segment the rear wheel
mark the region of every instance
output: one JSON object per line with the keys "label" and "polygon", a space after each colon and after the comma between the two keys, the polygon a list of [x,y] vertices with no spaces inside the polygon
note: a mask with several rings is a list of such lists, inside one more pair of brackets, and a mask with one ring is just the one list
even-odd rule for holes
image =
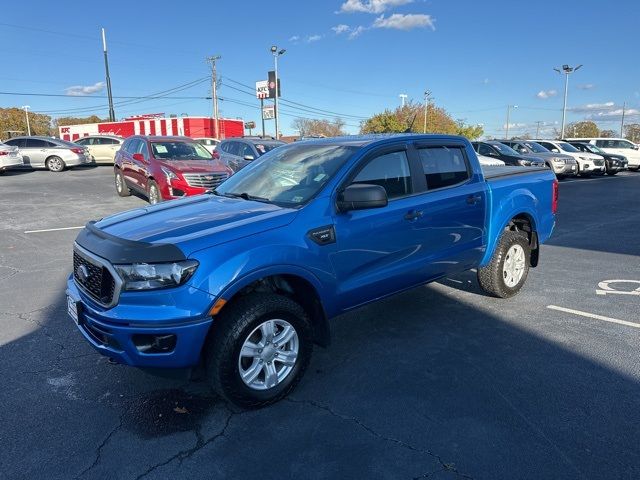
{"label": "rear wheel", "polygon": [[131,195],[131,191],[126,184],[124,177],[121,171],[117,170],[115,174],[115,187],[118,195],[122,197],[126,197]]}
{"label": "rear wheel", "polygon": [[303,308],[290,298],[278,294],[256,293],[238,299],[226,307],[214,321],[205,349],[205,363],[207,379],[216,392],[235,405],[247,408],[261,407],[277,401],[287,395],[299,382],[305,372],[310,360],[313,347],[311,322]]}
{"label": "rear wheel", "polygon": [[48,170],[52,172],[60,172],[64,170],[65,168],[65,164],[63,160],[59,157],[57,156],[51,156],[46,160],[45,164]]}
{"label": "rear wheel", "polygon": [[151,180],[148,187],[148,199],[149,203],[153,205],[162,202],[162,197],[158,186],[155,181]]}
{"label": "rear wheel", "polygon": [[530,265],[531,250],[527,236],[523,232],[511,231],[505,231],[501,236],[495,251],[489,264],[478,269],[478,281],[484,291],[499,298],[506,298],[516,295],[521,289],[526,281]]}

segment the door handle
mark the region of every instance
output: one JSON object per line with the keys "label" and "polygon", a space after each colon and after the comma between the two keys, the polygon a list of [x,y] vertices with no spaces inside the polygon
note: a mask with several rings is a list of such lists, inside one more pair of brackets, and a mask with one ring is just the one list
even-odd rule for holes
{"label": "door handle", "polygon": [[404,215],[404,219],[410,221],[414,221],[423,216],[423,211],[413,210],[410,211]]}
{"label": "door handle", "polygon": [[478,203],[482,200],[482,196],[478,194],[474,195],[472,195],[468,196],[466,200],[467,204],[474,205]]}

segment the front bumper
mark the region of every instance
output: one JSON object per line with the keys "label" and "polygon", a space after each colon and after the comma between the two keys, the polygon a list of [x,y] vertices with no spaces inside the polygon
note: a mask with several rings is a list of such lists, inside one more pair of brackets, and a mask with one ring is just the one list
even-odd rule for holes
{"label": "front bumper", "polygon": [[594,163],[590,161],[584,161],[579,164],[579,174],[603,173],[607,170],[604,164],[599,166],[594,165]]}
{"label": "front bumper", "polygon": [[570,163],[558,164],[554,162],[552,164],[554,173],[557,175],[576,175],[578,171],[577,163]]}
{"label": "front bumper", "polygon": [[[115,360],[120,363],[141,368],[187,368],[198,364],[202,347],[212,321],[207,312],[214,298],[207,293],[187,285],[173,289],[123,293],[118,304],[112,308],[106,309],[98,305],[77,286],[71,275],[67,281],[66,295],[76,305],[78,320],[77,327],[86,340],[100,353]],[[169,349],[149,352],[146,348],[147,340],[156,338],[162,339],[175,336],[169,344]]]}

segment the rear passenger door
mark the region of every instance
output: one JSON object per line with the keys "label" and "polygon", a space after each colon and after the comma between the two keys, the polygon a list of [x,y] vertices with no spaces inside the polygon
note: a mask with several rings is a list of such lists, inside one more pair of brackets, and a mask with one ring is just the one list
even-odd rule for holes
{"label": "rear passenger door", "polygon": [[23,148],[24,154],[28,159],[30,166],[35,167],[44,167],[46,159],[51,155],[58,154],[50,145],[56,146],[42,139],[32,138],[27,138]]}
{"label": "rear passenger door", "polygon": [[424,267],[424,281],[477,266],[483,257],[486,234],[486,222],[487,206],[486,183],[479,173],[473,171],[464,144],[453,142],[447,145],[426,142],[416,144],[416,151],[424,181],[424,192],[413,198],[415,209],[422,213],[412,226],[420,240],[420,260]]}

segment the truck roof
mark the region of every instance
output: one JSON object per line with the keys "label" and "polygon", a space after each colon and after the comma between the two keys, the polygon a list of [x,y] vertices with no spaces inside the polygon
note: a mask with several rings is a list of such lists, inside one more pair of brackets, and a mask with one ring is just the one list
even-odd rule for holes
{"label": "truck roof", "polygon": [[380,134],[350,135],[344,136],[302,140],[306,144],[333,145],[360,146],[370,145],[376,143],[384,143],[389,141],[402,140],[414,140],[427,139],[431,140],[435,139],[440,140],[459,140],[465,137],[453,135],[431,134],[403,133],[396,133],[394,134]]}

